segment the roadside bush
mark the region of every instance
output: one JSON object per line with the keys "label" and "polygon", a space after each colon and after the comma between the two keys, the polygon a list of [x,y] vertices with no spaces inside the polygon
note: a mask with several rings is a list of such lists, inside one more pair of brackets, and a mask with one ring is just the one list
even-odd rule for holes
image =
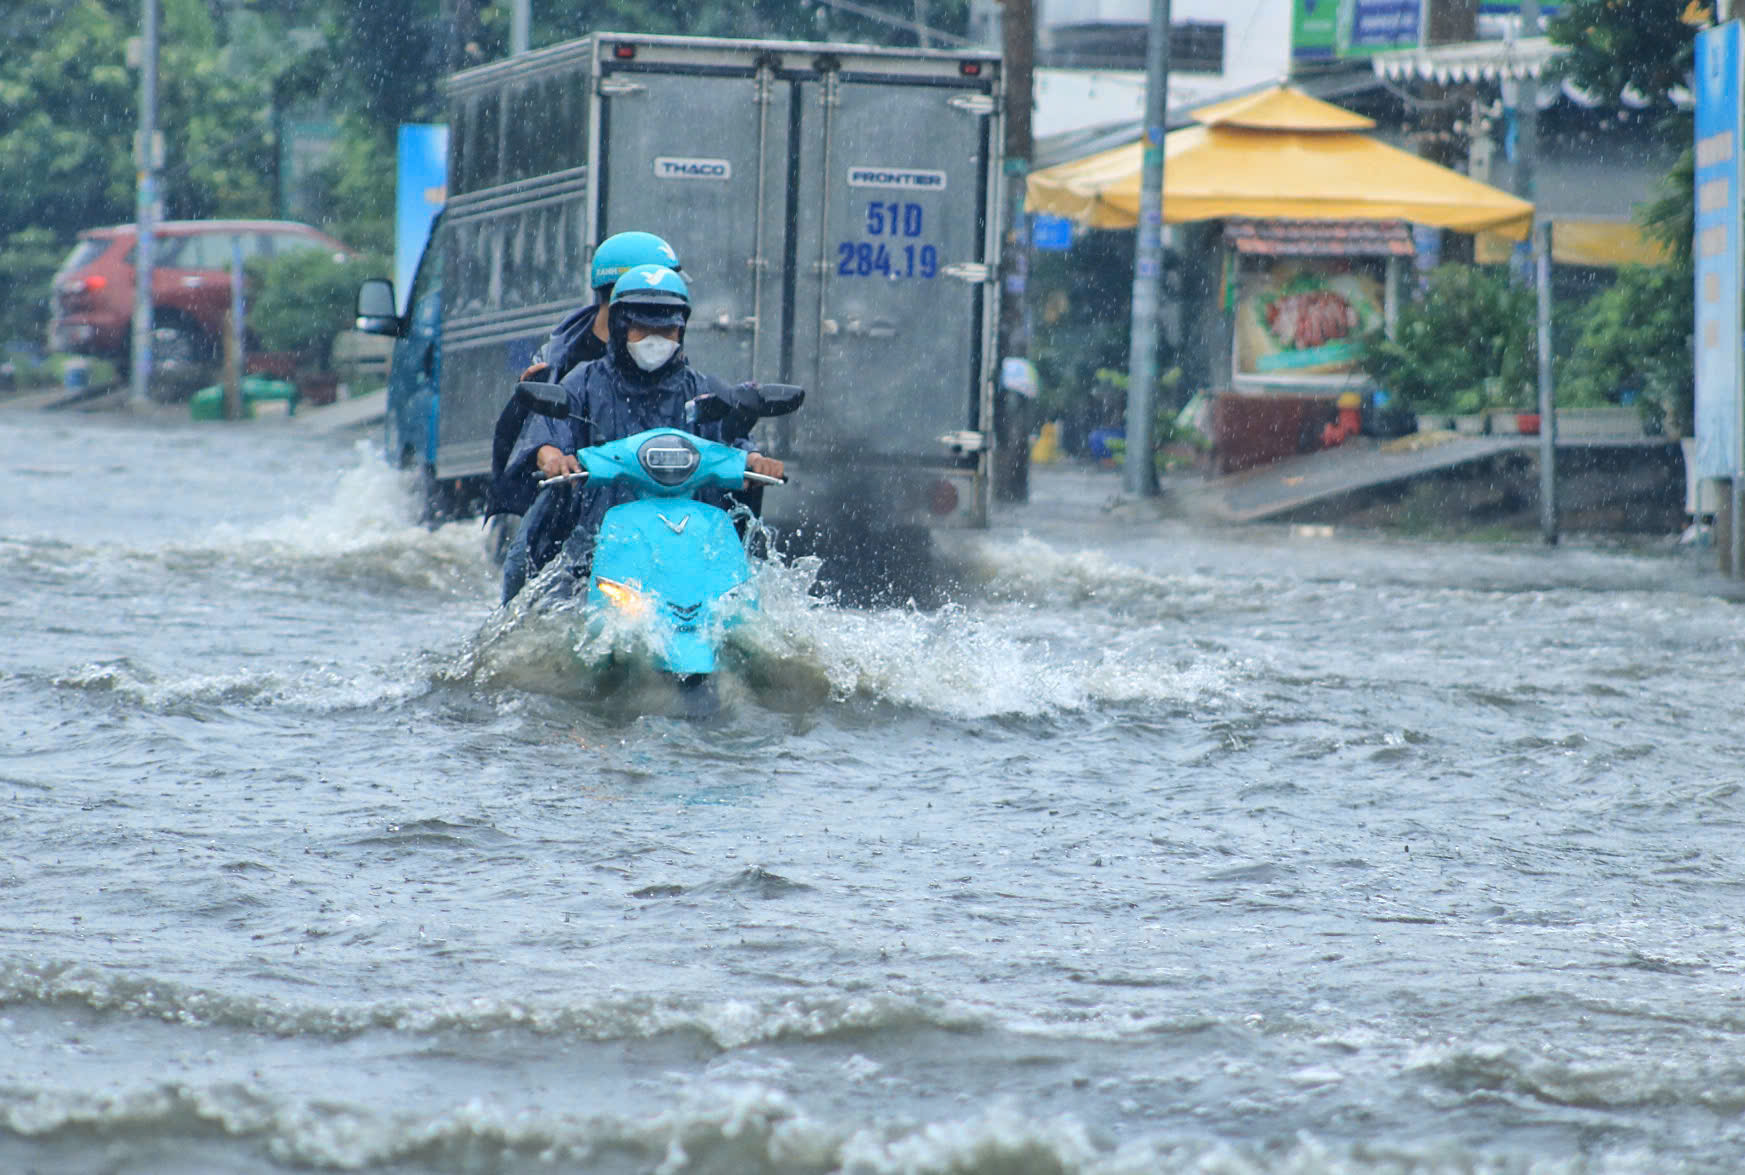
{"label": "roadside bush", "polygon": [[1510,286],[1505,270],[1446,264],[1432,271],[1424,297],[1401,307],[1394,339],[1373,335],[1367,342],[1364,364],[1369,376],[1415,412],[1477,413],[1489,410],[1526,411],[1535,403],[1535,299],[1531,288]]}
{"label": "roadside bush", "polygon": [[299,368],[318,371],[328,365],[332,343],[338,334],[352,328],[357,287],[362,278],[386,271],[387,266],[369,257],[337,257],[326,250],[313,248],[249,262],[248,270],[250,294],[248,324],[263,350],[295,353]]}
{"label": "roadside bush", "polygon": [[39,344],[44,343],[49,315],[52,277],[68,250],[51,229],[36,227],[10,233],[0,240],[0,289],[7,292],[0,300],[0,341],[27,341]]}
{"label": "roadside bush", "polygon": [[1689,435],[1693,414],[1694,376],[1689,339],[1694,312],[1694,288],[1690,272],[1675,265],[1653,267],[1633,265],[1620,268],[1615,284],[1594,297],[1581,312],[1578,342],[1560,370],[1557,391],[1559,403],[1570,407],[1614,403],[1633,393],[1649,423],[1663,421],[1667,433]]}

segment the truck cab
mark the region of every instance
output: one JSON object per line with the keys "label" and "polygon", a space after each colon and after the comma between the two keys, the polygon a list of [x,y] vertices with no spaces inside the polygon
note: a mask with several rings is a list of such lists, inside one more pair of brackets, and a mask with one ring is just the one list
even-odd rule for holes
{"label": "truck cab", "polygon": [[431,524],[476,513],[483,496],[483,484],[477,477],[438,478],[437,463],[441,401],[443,285],[447,235],[439,212],[417,266],[405,315],[399,315],[393,283],[381,278],[365,282],[359,291],[356,329],[393,338],[384,430],[384,456],[392,466],[419,475],[423,521]]}

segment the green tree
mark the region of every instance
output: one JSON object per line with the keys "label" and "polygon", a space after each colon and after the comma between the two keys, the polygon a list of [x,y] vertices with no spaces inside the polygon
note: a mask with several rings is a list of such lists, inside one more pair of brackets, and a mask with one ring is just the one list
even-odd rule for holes
{"label": "green tree", "polygon": [[[1124,372],[1128,361],[1134,237],[1130,232],[1094,231],[1079,234],[1069,250],[1035,253],[1028,284],[1034,308],[1030,355],[1037,368],[1041,387],[1037,408],[1042,419],[1060,419],[1064,425],[1064,442],[1070,450],[1079,450],[1092,429],[1122,424],[1125,407],[1125,380],[1109,380],[1103,372]],[[1159,405],[1174,403],[1165,397]]]}
{"label": "green tree", "polygon": [[[161,0],[159,124],[167,147],[159,192],[170,217],[270,215],[275,205],[276,151],[274,111],[308,109],[339,117],[343,140],[327,170],[322,225],[353,246],[385,251],[392,240],[394,136],[399,123],[442,120],[441,80],[452,70],[501,58],[507,50],[509,3],[498,0]],[[78,230],[132,219],[137,175],[132,150],[137,120],[138,73],[125,64],[126,43],[139,32],[139,0],[39,0],[26,18],[8,20],[0,71],[0,248],[0,331],[35,333],[45,313],[50,259],[63,256]],[[790,38],[831,37],[888,44],[914,44],[913,33],[801,0],[537,0],[532,40],[537,47],[600,30]],[[961,33],[967,21],[967,0],[932,0],[930,20],[947,32]],[[901,17],[912,10],[894,0],[870,0]]]}
{"label": "green tree", "polygon": [[1373,337],[1366,348],[1365,369],[1378,383],[1414,411],[1474,413],[1491,409],[1525,409],[1531,405],[1536,353],[1533,331],[1535,302],[1532,290],[1511,285],[1505,272],[1463,265],[1444,265],[1431,272],[1425,297],[1400,309],[1394,339]]}
{"label": "green tree", "polygon": [[1658,266],[1625,266],[1613,286],[1592,298],[1581,312],[1579,335],[1571,354],[1559,368],[1558,402],[1573,406],[1615,402],[1623,392],[1635,392],[1646,416],[1677,435],[1687,435],[1691,426],[1692,359],[1688,342],[1694,310],[1694,288],[1689,272],[1671,264]]}
{"label": "green tree", "polygon": [[1708,12],[1688,0],[1562,0],[1547,26],[1548,36],[1565,50],[1556,67],[1559,74],[1606,101],[1616,102],[1627,89],[1664,114],[1676,111],[1670,91],[1687,83],[1693,59],[1695,30],[1708,22]]}
{"label": "green tree", "polygon": [[[1669,432],[1687,433],[1693,422],[1694,378],[1689,342],[1694,314],[1694,152],[1687,146],[1663,180],[1654,199],[1637,208],[1637,222],[1667,250],[1668,262],[1656,267],[1624,267],[1612,287],[1591,299],[1579,314],[1579,337],[1568,360],[1559,366],[1558,397],[1571,404],[1609,403],[1625,391],[1635,391],[1646,416],[1662,418]],[[1660,113],[1660,128],[1671,141],[1691,142],[1691,113],[1677,107],[1670,92],[1689,83],[1696,31],[1708,23],[1713,11],[1689,0],[1567,0],[1549,24],[1549,35],[1566,49],[1557,69],[1582,89],[1616,102],[1627,89]]]}
{"label": "green tree", "polygon": [[295,353],[302,368],[325,368],[335,336],[352,327],[356,290],[361,277],[386,271],[387,265],[370,256],[338,257],[323,249],[303,249],[279,256],[255,259],[248,268],[252,296],[248,312],[248,325],[266,351]]}
{"label": "green tree", "polygon": [[[137,33],[137,4],[127,0],[59,0],[7,25],[8,49],[0,58],[0,176],[0,273],[5,283],[0,323],[7,336],[39,333],[48,297],[49,258],[64,255],[78,230],[133,219],[136,169],[132,152],[137,124],[137,74],[125,65],[126,41]],[[167,216],[260,215],[270,211],[271,142],[261,81],[227,70],[210,11],[201,0],[163,0],[159,119],[167,155],[161,190]]]}

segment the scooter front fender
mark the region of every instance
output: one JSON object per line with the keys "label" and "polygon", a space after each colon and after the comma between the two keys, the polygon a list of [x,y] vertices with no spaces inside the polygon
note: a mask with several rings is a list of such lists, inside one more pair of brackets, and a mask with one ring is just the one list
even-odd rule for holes
{"label": "scooter front fender", "polygon": [[680,675],[707,674],[715,671],[720,643],[743,603],[735,593],[731,611],[724,610],[724,599],[752,576],[743,543],[726,511],[688,499],[645,499],[616,506],[606,513],[595,545],[589,589],[590,605],[602,609],[642,610],[658,648],[661,669]]}

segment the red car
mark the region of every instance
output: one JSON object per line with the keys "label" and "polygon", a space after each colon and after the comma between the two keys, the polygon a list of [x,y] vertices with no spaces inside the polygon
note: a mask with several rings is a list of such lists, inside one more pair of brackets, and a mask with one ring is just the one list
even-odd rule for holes
{"label": "red car", "polygon": [[[153,365],[200,367],[217,359],[222,331],[229,305],[232,237],[241,237],[244,260],[315,247],[349,255],[346,246],[306,224],[266,220],[165,221],[156,226],[152,289],[154,306]],[[130,364],[135,272],[136,227],[130,224],[81,231],[78,242],[53,278],[50,349],[112,359],[124,369]]]}

